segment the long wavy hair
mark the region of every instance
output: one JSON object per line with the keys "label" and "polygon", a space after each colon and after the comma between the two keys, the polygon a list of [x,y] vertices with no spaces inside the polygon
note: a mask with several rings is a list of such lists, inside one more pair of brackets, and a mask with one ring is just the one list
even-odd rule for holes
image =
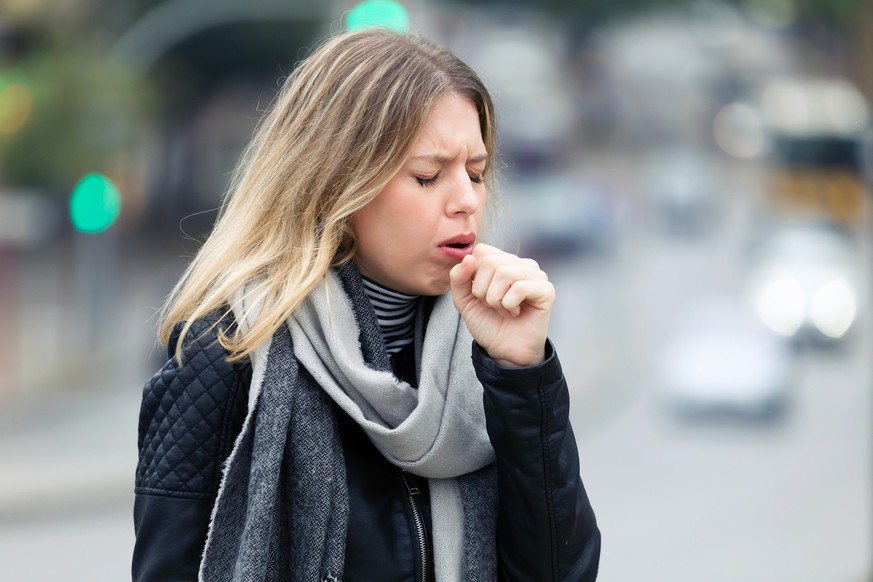
{"label": "long wavy hair", "polygon": [[[469,99],[478,110],[481,134],[488,153],[485,176],[491,184],[495,151],[495,121],[491,96],[476,73],[448,50],[420,37],[379,29],[370,29],[333,36],[296,66],[270,105],[236,168],[213,229],[166,300],[160,315],[159,339],[166,344],[174,328],[182,322],[181,338],[187,336],[193,322],[219,309],[227,318],[234,295],[243,288],[262,301],[260,310],[246,319],[252,323],[247,330],[218,334],[232,361],[244,358],[275,333],[331,268],[352,260],[357,246],[349,221],[375,197],[403,165],[433,105],[442,95],[453,93]],[[181,362],[181,346],[175,353]]]}

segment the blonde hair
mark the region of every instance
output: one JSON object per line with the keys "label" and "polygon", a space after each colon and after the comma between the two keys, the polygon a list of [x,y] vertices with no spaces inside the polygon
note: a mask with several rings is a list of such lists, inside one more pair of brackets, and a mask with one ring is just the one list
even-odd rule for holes
{"label": "blonde hair", "polygon": [[[262,299],[262,307],[246,331],[218,334],[232,361],[244,358],[275,333],[331,268],[351,261],[357,248],[349,220],[378,194],[402,166],[435,101],[449,92],[470,99],[478,110],[481,132],[488,154],[486,178],[493,174],[496,135],[492,99],[477,74],[449,51],[419,37],[377,28],[336,35],[301,62],[286,80],[239,161],[214,228],[167,299],[161,314],[160,341],[167,343],[174,328],[183,322],[180,337],[188,335],[193,322],[219,309],[226,319],[235,293],[243,288]],[[181,340],[175,354],[181,363]]]}

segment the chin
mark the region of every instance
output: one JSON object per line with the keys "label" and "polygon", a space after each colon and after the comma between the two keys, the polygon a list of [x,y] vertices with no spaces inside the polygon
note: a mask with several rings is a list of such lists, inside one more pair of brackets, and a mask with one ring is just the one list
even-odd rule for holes
{"label": "chin", "polygon": [[428,295],[433,296],[442,295],[449,292],[451,289],[451,285],[448,273],[445,276],[437,280],[432,281],[428,287],[429,291],[421,293],[423,295]]}
{"label": "chin", "polygon": [[408,289],[407,293],[423,296],[435,296],[442,295],[450,291],[451,287],[450,280],[447,272],[439,276],[429,276],[423,277],[417,280],[409,281]]}
{"label": "chin", "polygon": [[441,270],[440,272],[434,271],[427,273],[420,272],[416,273],[409,273],[404,277],[396,277],[392,278],[386,277],[378,278],[362,272],[366,276],[394,290],[404,293],[421,296],[435,296],[442,295],[450,291],[451,287],[450,279],[448,270]]}
{"label": "chin", "polygon": [[423,295],[433,296],[437,296],[445,294],[450,292],[451,288],[450,284],[446,283],[445,285],[441,285],[433,288],[430,293],[423,293]]}

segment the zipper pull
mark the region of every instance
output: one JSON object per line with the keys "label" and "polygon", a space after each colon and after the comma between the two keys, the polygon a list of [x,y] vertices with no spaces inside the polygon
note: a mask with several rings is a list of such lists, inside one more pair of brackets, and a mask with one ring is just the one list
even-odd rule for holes
{"label": "zipper pull", "polygon": [[411,495],[417,495],[421,493],[421,491],[417,483],[417,481],[414,475],[402,469],[402,477],[405,484],[408,490]]}

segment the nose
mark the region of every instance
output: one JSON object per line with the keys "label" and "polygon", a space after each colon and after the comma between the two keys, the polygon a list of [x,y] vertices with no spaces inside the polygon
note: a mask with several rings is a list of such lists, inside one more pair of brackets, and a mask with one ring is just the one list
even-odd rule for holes
{"label": "nose", "polygon": [[483,199],[483,193],[476,190],[482,190],[483,187],[472,182],[465,168],[453,179],[451,184],[446,207],[446,211],[449,216],[453,216],[459,214],[474,214],[480,209]]}

